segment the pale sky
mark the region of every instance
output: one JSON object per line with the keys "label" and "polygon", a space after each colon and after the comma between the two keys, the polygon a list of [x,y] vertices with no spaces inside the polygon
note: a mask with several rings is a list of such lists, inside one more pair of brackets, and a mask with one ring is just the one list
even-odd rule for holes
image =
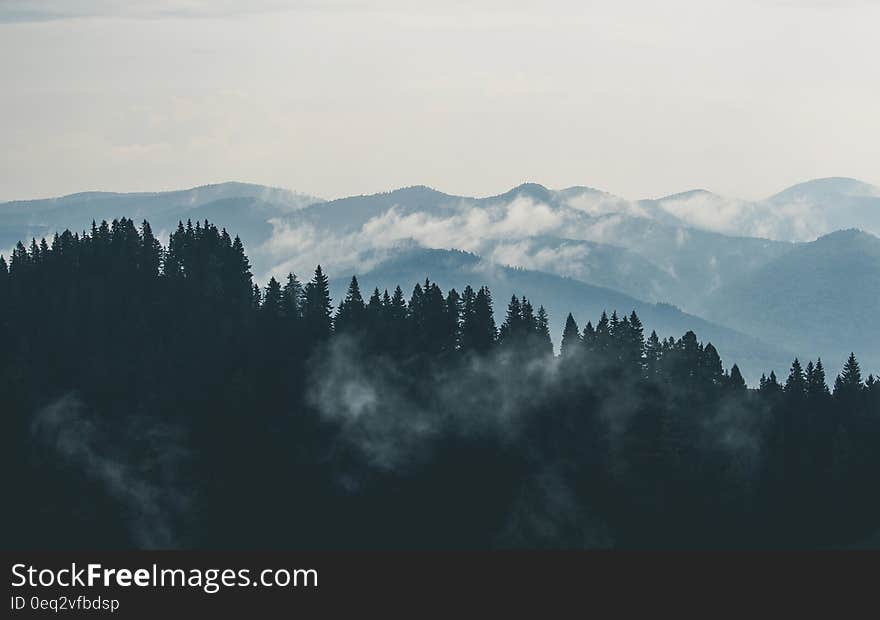
{"label": "pale sky", "polygon": [[880,1],[645,0],[524,2],[517,0],[311,0],[306,2],[275,0],[0,0],[0,200],[51,196],[87,190],[140,191],[174,189],[233,179],[279,186],[326,198],[422,184],[461,195],[493,195],[528,180],[554,187],[589,185],[631,198],[653,197],[698,187],[741,198],[761,198],[794,183],[821,176],[849,176],[880,185]]}

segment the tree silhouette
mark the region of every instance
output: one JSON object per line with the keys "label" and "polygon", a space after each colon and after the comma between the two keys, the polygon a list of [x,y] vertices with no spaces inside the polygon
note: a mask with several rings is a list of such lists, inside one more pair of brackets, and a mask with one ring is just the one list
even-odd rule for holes
{"label": "tree silhouette", "polygon": [[366,326],[367,308],[362,296],[357,278],[352,276],[348,290],[345,297],[340,303],[334,319],[334,325],[336,332],[340,334],[347,333],[362,333]]}
{"label": "tree silhouette", "polygon": [[304,289],[304,300],[302,309],[304,326],[310,342],[319,342],[328,338],[332,330],[332,306],[329,288],[329,281],[319,264],[315,270],[312,280],[307,283]]}
{"label": "tree silhouette", "polygon": [[200,547],[574,547],[584,544],[584,531],[607,530],[609,542],[625,547],[823,547],[856,543],[875,530],[880,514],[876,483],[880,469],[880,383],[873,374],[865,378],[853,353],[829,390],[823,361],[793,362],[783,387],[772,369],[750,390],[737,362],[725,373],[721,352],[689,330],[679,338],[647,329],[631,308],[611,309],[581,331],[568,314],[556,363],[546,309],[519,294],[511,296],[499,331],[488,287],[443,290],[429,279],[416,284],[408,304],[399,285],[390,293],[375,288],[365,304],[355,276],[334,315],[327,276],[320,266],[304,287],[294,275],[255,283],[242,241],[206,221],[179,222],[163,247],[149,225],[124,218],[17,244],[0,263],[0,380],[3,452],[15,473],[6,492],[16,499],[5,509],[14,546],[117,548],[156,545]]}
{"label": "tree silhouette", "polygon": [[561,342],[560,350],[563,357],[570,357],[577,352],[581,344],[578,325],[570,312],[567,317]]}

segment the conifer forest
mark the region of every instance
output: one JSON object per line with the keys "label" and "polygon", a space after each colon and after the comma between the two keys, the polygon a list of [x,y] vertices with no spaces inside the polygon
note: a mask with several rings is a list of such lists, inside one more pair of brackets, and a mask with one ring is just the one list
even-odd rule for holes
{"label": "conifer forest", "polygon": [[[852,545],[873,533],[880,518],[880,380],[861,371],[856,350],[843,368],[826,368],[820,359],[793,359],[787,377],[770,373],[748,387],[737,364],[692,331],[671,337],[649,333],[631,307],[608,308],[602,316],[548,316],[539,299],[495,299],[487,287],[441,290],[429,277],[388,290],[361,290],[354,276],[343,299],[332,299],[324,270],[256,283],[242,240],[206,221],[180,223],[165,246],[145,223],[123,218],[19,245],[0,264],[0,402],[7,494],[17,498],[3,509],[12,547],[28,548],[394,549],[399,548],[820,548]],[[565,324],[562,342],[553,347],[549,325]]]}

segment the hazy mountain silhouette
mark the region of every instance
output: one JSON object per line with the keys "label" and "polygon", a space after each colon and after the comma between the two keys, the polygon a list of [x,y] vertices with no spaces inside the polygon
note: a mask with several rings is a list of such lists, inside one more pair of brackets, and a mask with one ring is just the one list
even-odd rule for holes
{"label": "hazy mountain silhouette", "polygon": [[796,246],[792,251],[768,263],[761,268],[716,292],[711,298],[709,316],[717,320],[798,352],[811,351],[821,353],[829,367],[841,365],[851,350],[862,350],[866,368],[877,368],[880,364],[880,332],[874,326],[880,313],[880,238],[858,230],[843,230],[824,236],[814,242]]}
{"label": "hazy mountain silhouette", "polygon": [[52,235],[65,229],[81,230],[93,220],[98,221],[124,216],[138,221],[149,219],[157,232],[174,230],[179,220],[208,218],[238,231],[242,238],[249,237],[249,241],[261,243],[271,231],[268,220],[319,201],[319,199],[283,189],[238,182],[227,182],[174,191],[130,193],[88,192],[53,198],[0,203],[0,248],[8,248],[19,240]]}
{"label": "hazy mountain silhouette", "polygon": [[[495,196],[478,199],[445,194],[421,185],[369,196],[358,196],[320,203],[282,217],[286,230],[308,229],[313,236],[333,238],[338,244],[344,235],[357,235],[345,246],[387,246],[392,240],[414,239],[418,244],[439,249],[463,249],[509,265],[531,268],[629,292],[645,299],[668,301],[699,314],[706,293],[788,251],[792,245],[763,239],[732,237],[686,225],[659,207],[629,201],[591,188],[574,187],[557,191],[529,182]],[[609,269],[608,255],[614,255],[619,262]],[[557,239],[555,249],[547,239]]]}
{"label": "hazy mountain silhouette", "polygon": [[[621,316],[635,310],[644,323],[647,333],[654,329],[663,337],[692,329],[706,342],[711,341],[718,349],[726,352],[726,359],[730,364],[737,363],[748,380],[755,385],[761,373],[772,369],[781,374],[789,365],[792,357],[783,347],[768,345],[755,338],[686,313],[668,304],[654,304],[642,301],[614,290],[544,273],[499,266],[467,252],[416,248],[407,250],[366,273],[356,274],[366,297],[375,288],[392,292],[398,282],[424,282],[426,276],[445,290],[455,288],[460,291],[469,284],[476,289],[484,285],[490,288],[494,296],[496,319],[500,324],[511,294],[541,301],[550,315],[550,329],[553,340],[558,345],[567,314],[571,312],[582,328],[589,321],[595,325],[604,310],[610,316],[615,309]],[[331,289],[334,301],[338,302],[344,295],[349,283],[348,277],[331,280]],[[412,291],[404,291],[407,298]]]}
{"label": "hazy mountain silhouette", "polygon": [[841,229],[855,227],[880,235],[880,188],[855,179],[840,177],[831,177],[813,180],[792,186],[764,200],[748,201],[718,195],[705,190],[691,190],[657,199],[640,201],[640,205],[654,213],[661,212],[674,216],[686,225],[731,235],[751,236],[786,241],[811,241],[822,235]]}
{"label": "hazy mountain silhouette", "polygon": [[[383,193],[324,201],[285,190],[244,183],[226,183],[170,192],[124,194],[91,192],[57,198],[0,204],[0,253],[6,253],[17,240],[50,235],[62,229],[83,230],[91,221],[124,216],[138,221],[149,218],[158,237],[163,238],[182,220],[209,220],[240,235],[248,248],[253,272],[259,281],[289,271],[305,272],[318,262],[329,265],[337,276],[395,267],[406,273],[420,272],[416,248],[461,249],[482,257],[478,264],[528,268],[529,293],[543,300],[542,281],[549,292],[563,277],[617,292],[645,302],[668,302],[693,315],[706,316],[785,349],[812,351],[817,348],[836,365],[856,344],[845,335],[832,338],[830,324],[854,313],[867,321],[876,307],[872,276],[872,237],[854,243],[849,232],[802,245],[768,238],[808,238],[816,232],[850,222],[870,232],[880,218],[880,189],[854,179],[830,178],[801,183],[760,202],[730,200],[700,188],[652,200],[631,201],[591,187],[577,186],[555,191],[537,183],[525,183],[497,195],[480,198],[452,195],[421,185]],[[811,311],[792,321],[786,317],[802,304],[810,304]],[[737,361],[756,354],[729,347],[725,348]],[[756,367],[775,368],[775,363],[762,363]],[[462,282],[452,277],[449,284],[460,287]],[[864,363],[877,365],[869,354]],[[674,323],[674,333],[686,326]]]}

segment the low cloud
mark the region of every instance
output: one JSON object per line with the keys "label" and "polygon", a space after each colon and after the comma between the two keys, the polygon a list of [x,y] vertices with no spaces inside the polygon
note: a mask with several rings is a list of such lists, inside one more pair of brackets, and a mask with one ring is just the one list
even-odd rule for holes
{"label": "low cloud", "polygon": [[181,546],[175,535],[175,521],[189,509],[189,500],[176,484],[175,476],[187,453],[180,447],[178,433],[169,428],[129,422],[129,430],[125,437],[111,436],[106,427],[77,396],[71,394],[60,398],[36,413],[31,424],[31,433],[37,441],[48,447],[74,471],[103,485],[105,492],[123,507],[134,544],[139,548],[163,549]]}
{"label": "low cloud", "polygon": [[364,365],[359,343],[347,337],[336,337],[314,361],[308,399],[324,418],[339,425],[344,439],[359,450],[371,465],[384,470],[406,469],[430,457],[431,442],[447,431],[463,435],[486,434],[513,440],[521,430],[525,414],[541,405],[546,394],[558,381],[559,359],[533,360],[523,365],[520,360],[500,350],[488,359],[473,358],[464,366],[431,374],[412,391],[412,380],[397,363],[380,357]]}
{"label": "low cloud", "polygon": [[827,217],[827,208],[813,200],[801,199],[772,204],[731,199],[705,192],[698,192],[689,195],[665,199],[658,202],[658,207],[688,225],[697,228],[727,235],[755,237],[776,240],[810,241],[832,230],[834,226]]}
{"label": "low cloud", "polygon": [[[317,227],[311,223],[276,219],[272,221],[273,235],[257,252],[268,256],[274,266],[270,275],[280,276],[289,271],[308,273],[316,264],[329,265],[335,275],[367,271],[393,254],[395,250],[414,243],[422,247],[440,249],[453,248],[478,254],[490,254],[497,244],[544,234],[563,235],[576,229],[573,214],[521,197],[507,203],[486,207],[479,207],[465,203],[441,215],[424,212],[409,213],[395,206],[368,221],[355,232],[343,234]],[[511,260],[510,265],[526,267],[530,260],[526,255],[518,255],[516,245],[500,251]],[[535,259],[547,265],[553,257],[546,253]],[[527,252],[529,247],[527,243],[518,249]]]}

